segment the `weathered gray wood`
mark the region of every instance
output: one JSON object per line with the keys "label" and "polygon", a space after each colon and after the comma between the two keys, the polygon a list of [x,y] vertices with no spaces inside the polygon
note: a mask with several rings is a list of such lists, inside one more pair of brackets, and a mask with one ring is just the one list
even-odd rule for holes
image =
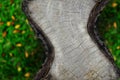
{"label": "weathered gray wood", "polygon": [[52,76],[50,80],[116,80],[118,76],[117,75],[115,68],[114,69],[113,65],[104,55],[99,49],[95,43],[92,40],[89,35],[87,31],[87,24],[89,16],[89,15],[91,11],[95,5],[96,4],[94,0],[34,0],[30,2],[29,2],[28,6],[30,13],[31,18],[35,21],[44,32],[48,38],[51,42],[54,47],[55,57],[52,65],[50,70],[48,74]]}

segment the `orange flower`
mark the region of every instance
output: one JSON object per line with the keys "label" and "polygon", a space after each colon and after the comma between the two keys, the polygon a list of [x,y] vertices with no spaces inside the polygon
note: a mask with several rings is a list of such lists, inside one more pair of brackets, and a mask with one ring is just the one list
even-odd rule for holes
{"label": "orange flower", "polygon": [[11,22],[12,25],[14,25],[14,22]]}
{"label": "orange flower", "polygon": [[20,30],[14,30],[13,32],[14,34],[20,32]]}
{"label": "orange flower", "polygon": [[117,27],[117,23],[115,22],[114,21],[113,25],[116,30]]}
{"label": "orange flower", "polygon": [[118,4],[114,2],[113,4],[112,2],[112,7],[116,7]]}
{"label": "orange flower", "polygon": [[6,37],[7,33],[5,30],[2,34],[3,37]]}
{"label": "orange flower", "polygon": [[26,77],[30,77],[30,73],[29,72],[25,73],[24,77],[25,76]]}
{"label": "orange flower", "polygon": [[0,4],[0,9],[2,6],[2,4]]}
{"label": "orange flower", "polygon": [[29,56],[28,52],[26,50],[25,55],[25,57],[28,58]]}
{"label": "orange flower", "polygon": [[15,17],[14,16],[10,17],[13,19],[11,20],[15,20]]}
{"label": "orange flower", "polygon": [[0,25],[4,24],[2,23],[4,22],[0,22]]}

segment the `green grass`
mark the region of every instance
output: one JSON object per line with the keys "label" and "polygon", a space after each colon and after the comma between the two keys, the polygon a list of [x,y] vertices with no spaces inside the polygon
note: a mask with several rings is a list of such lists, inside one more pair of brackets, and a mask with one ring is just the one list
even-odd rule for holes
{"label": "green grass", "polygon": [[120,0],[111,0],[111,1],[103,11],[100,16],[98,20],[97,24],[99,28],[99,31],[104,39],[104,40],[108,47],[114,58],[115,62],[120,69],[120,5],[119,7],[120,3]]}
{"label": "green grass", "polygon": [[28,22],[28,21],[25,16],[21,9],[21,4],[22,0],[0,0],[0,80],[32,80],[33,77],[39,69],[40,69],[45,57],[44,56],[44,49],[42,45],[41,47],[41,41],[35,37],[34,33],[31,28]]}

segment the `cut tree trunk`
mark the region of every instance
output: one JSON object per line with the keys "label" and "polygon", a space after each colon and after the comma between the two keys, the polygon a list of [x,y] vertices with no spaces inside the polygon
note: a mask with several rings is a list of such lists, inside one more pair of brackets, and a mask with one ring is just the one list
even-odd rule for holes
{"label": "cut tree trunk", "polygon": [[43,42],[44,46],[46,49],[46,55],[47,57],[43,65],[42,69],[39,70],[34,79],[37,80],[117,80],[119,77],[119,71],[115,65],[112,57],[109,51],[104,44],[100,39],[97,31],[96,30],[95,24],[97,17],[99,13],[107,3],[109,1],[107,0],[24,0],[22,6],[23,10],[27,16],[30,23],[32,27],[35,31],[39,39],[40,38]]}

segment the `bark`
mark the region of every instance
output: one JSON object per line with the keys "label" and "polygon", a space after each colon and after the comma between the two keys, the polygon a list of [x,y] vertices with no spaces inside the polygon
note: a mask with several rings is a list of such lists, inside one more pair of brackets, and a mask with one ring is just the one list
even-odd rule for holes
{"label": "bark", "polygon": [[119,78],[119,71],[114,64],[113,58],[103,42],[101,41],[97,31],[96,30],[95,23],[98,15],[108,1],[109,0],[57,0],[24,0],[22,6],[23,10],[27,16],[30,23],[32,27],[35,31],[39,39],[40,38],[43,42],[44,46],[46,49],[46,55],[47,57],[42,69],[39,70],[34,79],[37,80],[115,80]]}

